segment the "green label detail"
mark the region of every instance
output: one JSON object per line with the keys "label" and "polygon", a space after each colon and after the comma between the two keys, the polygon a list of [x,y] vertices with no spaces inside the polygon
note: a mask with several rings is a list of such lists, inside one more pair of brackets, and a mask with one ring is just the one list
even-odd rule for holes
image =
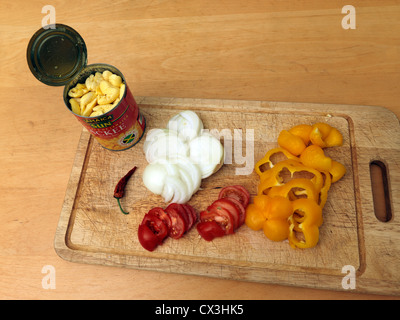
{"label": "green label detail", "polygon": [[123,140],[123,142],[124,144],[128,144],[132,142],[135,138],[135,134],[132,133],[132,134],[127,135]]}

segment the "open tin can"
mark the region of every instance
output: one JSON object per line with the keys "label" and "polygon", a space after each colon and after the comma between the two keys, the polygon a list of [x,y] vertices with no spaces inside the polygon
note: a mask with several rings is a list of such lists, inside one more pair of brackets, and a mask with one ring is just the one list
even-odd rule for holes
{"label": "open tin can", "polygon": [[[28,44],[27,53],[27,60],[31,71],[36,78],[43,83],[53,86],[59,86],[64,85],[63,99],[68,109],[97,140],[105,148],[111,150],[126,150],[139,142],[144,133],[146,124],[145,119],[142,115],[122,73],[116,68],[107,64],[95,64],[87,65],[87,49],[82,37],[73,29],[67,25],[56,24],[54,29],[46,29],[42,28],[35,33]],[[84,116],[73,112],[70,103],[69,91],[79,83],[84,83],[89,76],[96,73],[102,73],[107,70],[121,77],[124,88],[119,100],[112,109],[98,116]]]}

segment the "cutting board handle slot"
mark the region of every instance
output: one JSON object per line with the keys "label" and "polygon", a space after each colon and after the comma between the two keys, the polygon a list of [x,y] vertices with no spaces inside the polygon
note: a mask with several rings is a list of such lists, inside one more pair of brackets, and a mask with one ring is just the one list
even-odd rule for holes
{"label": "cutting board handle slot", "polygon": [[388,172],[387,167],[384,162],[378,160],[374,160],[370,162],[370,172],[372,191],[373,196],[374,212],[377,219],[382,222],[389,222],[392,218],[392,209],[391,205],[388,178]]}

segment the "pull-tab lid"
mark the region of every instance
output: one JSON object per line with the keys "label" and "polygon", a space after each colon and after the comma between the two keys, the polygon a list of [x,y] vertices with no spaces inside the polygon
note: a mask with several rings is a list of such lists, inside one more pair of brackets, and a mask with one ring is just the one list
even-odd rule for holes
{"label": "pull-tab lid", "polygon": [[41,28],[35,33],[28,44],[27,53],[27,59],[29,67],[34,76],[40,81],[48,85],[55,86],[59,86],[64,85],[71,81],[87,64],[87,49],[84,40],[75,30],[68,26],[60,24],[56,24],[54,29],[47,29]]}

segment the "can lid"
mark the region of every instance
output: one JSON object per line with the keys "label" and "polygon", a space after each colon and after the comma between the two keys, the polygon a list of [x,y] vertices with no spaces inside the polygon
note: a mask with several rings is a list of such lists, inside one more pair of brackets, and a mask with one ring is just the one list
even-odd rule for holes
{"label": "can lid", "polygon": [[72,80],[87,64],[87,49],[83,38],[72,28],[66,25],[56,24],[48,29],[40,28],[32,37],[27,48],[27,61],[32,74],[40,81],[48,85],[55,86],[61,86],[66,84]]}

